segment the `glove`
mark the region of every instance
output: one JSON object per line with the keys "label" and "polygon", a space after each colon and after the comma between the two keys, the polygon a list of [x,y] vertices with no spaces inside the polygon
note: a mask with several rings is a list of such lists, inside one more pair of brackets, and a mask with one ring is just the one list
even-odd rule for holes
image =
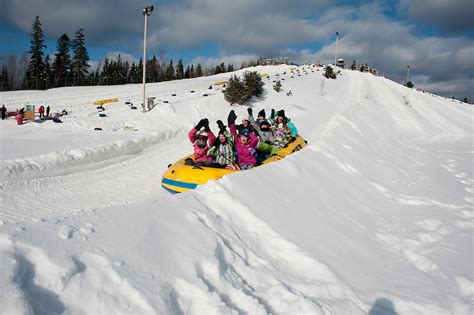
{"label": "glove", "polygon": [[221,120],[218,120],[217,123],[218,129],[220,130],[224,129],[224,131],[226,127]]}
{"label": "glove", "polygon": [[237,117],[234,111],[235,110],[231,110],[228,116],[228,125],[236,124],[235,123]]}
{"label": "glove", "polygon": [[249,107],[248,106],[247,111],[250,116],[252,116],[253,111],[251,107]]}
{"label": "glove", "polygon": [[204,125],[204,119],[201,119],[197,125],[196,124],[195,128],[198,132]]}
{"label": "glove", "polygon": [[203,124],[204,130],[208,132],[210,131],[209,124],[209,120],[206,118],[202,120],[204,121]]}
{"label": "glove", "polygon": [[275,110],[273,109],[272,108],[271,113],[270,119],[276,118],[275,117]]}

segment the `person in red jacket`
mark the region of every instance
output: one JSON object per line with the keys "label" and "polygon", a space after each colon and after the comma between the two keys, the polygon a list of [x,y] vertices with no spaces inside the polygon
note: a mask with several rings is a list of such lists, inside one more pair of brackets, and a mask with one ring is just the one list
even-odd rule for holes
{"label": "person in red jacket", "polygon": [[40,119],[44,117],[44,111],[45,109],[43,105],[41,106],[40,106],[38,111],[39,113],[39,117]]}
{"label": "person in red jacket", "polygon": [[[208,166],[212,166],[213,157],[207,154],[208,151],[215,142],[215,136],[209,127],[209,122],[207,118],[205,119],[201,119],[199,123],[193,128],[189,132],[188,136],[194,148],[194,161],[187,161],[184,163],[191,165]],[[204,128],[204,130],[200,129]]]}

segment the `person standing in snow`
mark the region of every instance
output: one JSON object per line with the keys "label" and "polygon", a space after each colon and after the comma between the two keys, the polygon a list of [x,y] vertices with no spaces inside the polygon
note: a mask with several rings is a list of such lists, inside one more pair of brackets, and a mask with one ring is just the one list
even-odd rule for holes
{"label": "person standing in snow", "polygon": [[1,112],[2,121],[3,120],[7,119],[6,118],[6,112],[7,110],[5,106],[3,104],[0,110]]}
{"label": "person standing in snow", "polygon": [[43,105],[42,104],[39,108],[38,113],[39,111],[39,117],[41,120],[44,116],[44,111],[45,109]]}
{"label": "person standing in snow", "polygon": [[194,153],[195,161],[186,161],[187,165],[193,163],[192,165],[206,166],[210,166],[212,163],[212,157],[207,154],[209,149],[215,140],[215,136],[212,132],[209,127],[209,122],[207,118],[205,119],[201,119],[197,125],[193,128],[189,132],[188,136],[194,148]]}
{"label": "person standing in snow", "polygon": [[217,122],[219,130],[219,134],[215,141],[214,145],[208,150],[207,154],[214,157],[214,162],[224,167],[234,169],[235,160],[234,151],[233,153],[234,138],[226,128],[222,121],[218,120]]}
{"label": "person standing in snow", "polygon": [[50,108],[49,104],[46,108],[46,117],[49,117],[50,113]]}
{"label": "person standing in snow", "polygon": [[234,136],[236,149],[238,158],[238,167],[244,170],[249,169],[257,165],[257,162],[255,157],[256,151],[256,147],[258,143],[258,139],[256,135],[252,132],[247,129],[242,129],[238,135],[237,133],[235,123],[237,117],[233,109],[229,114],[228,119],[228,123],[231,134]]}

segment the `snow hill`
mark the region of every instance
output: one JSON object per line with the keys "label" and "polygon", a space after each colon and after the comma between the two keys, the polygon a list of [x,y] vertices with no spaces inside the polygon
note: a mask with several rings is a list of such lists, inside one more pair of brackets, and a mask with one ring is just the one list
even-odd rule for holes
{"label": "snow hill", "polygon": [[[158,105],[149,113],[129,109],[125,102],[141,103],[141,85],[64,88],[42,91],[1,92],[0,100],[10,111],[28,104],[50,105],[53,111],[69,110],[61,125],[48,121],[17,126],[14,120],[1,121],[0,166],[0,313],[57,313],[242,314],[472,314],[474,306],[473,235],[474,202],[473,149],[473,106],[410,89],[391,81],[365,73],[342,70],[335,81],[323,78],[321,69],[306,66],[296,69],[292,79],[289,65],[256,67],[256,71],[267,74],[264,95],[250,104],[257,110],[284,109],[308,142],[308,147],[278,162],[249,171],[237,173],[184,194],[171,195],[160,187],[161,176],[169,164],[192,151],[186,134],[200,118],[207,117],[216,132],[215,120],[225,120],[230,109],[235,109],[239,120],[246,117],[246,106],[229,107],[215,82],[226,80],[230,74],[146,85],[149,96],[155,96]],[[107,117],[100,117],[92,101],[117,97],[121,101],[105,105]],[[273,80],[282,79],[283,92],[272,90]]]}

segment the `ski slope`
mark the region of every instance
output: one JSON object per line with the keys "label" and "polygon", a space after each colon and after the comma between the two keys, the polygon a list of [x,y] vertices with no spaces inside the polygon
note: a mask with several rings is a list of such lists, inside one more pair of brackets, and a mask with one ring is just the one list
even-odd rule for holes
{"label": "ski slope", "polygon": [[[284,109],[308,142],[308,147],[278,162],[228,176],[185,194],[171,195],[160,187],[161,176],[168,165],[192,150],[186,134],[202,117],[208,117],[215,132],[217,118],[224,121],[232,108],[241,120],[246,117],[246,106],[228,106],[216,82],[228,79],[230,74],[147,85],[147,95],[156,97],[157,106],[148,113],[129,109],[125,102],[141,103],[141,85],[65,88],[42,91],[3,92],[0,98],[10,111],[27,103],[50,105],[53,112],[67,109],[70,113],[60,125],[49,121],[16,126],[14,120],[1,121],[0,189],[0,313],[279,314],[472,314],[474,306],[473,241],[474,214],[473,135],[473,106],[407,88],[383,78],[343,69],[335,81],[323,78],[321,69],[304,66],[291,78],[289,65],[256,67],[256,71],[267,74],[264,94],[250,103],[256,110]],[[119,103],[105,105],[107,117],[100,117],[93,101],[118,97]],[[282,93],[272,90],[273,80],[282,79]]]}

